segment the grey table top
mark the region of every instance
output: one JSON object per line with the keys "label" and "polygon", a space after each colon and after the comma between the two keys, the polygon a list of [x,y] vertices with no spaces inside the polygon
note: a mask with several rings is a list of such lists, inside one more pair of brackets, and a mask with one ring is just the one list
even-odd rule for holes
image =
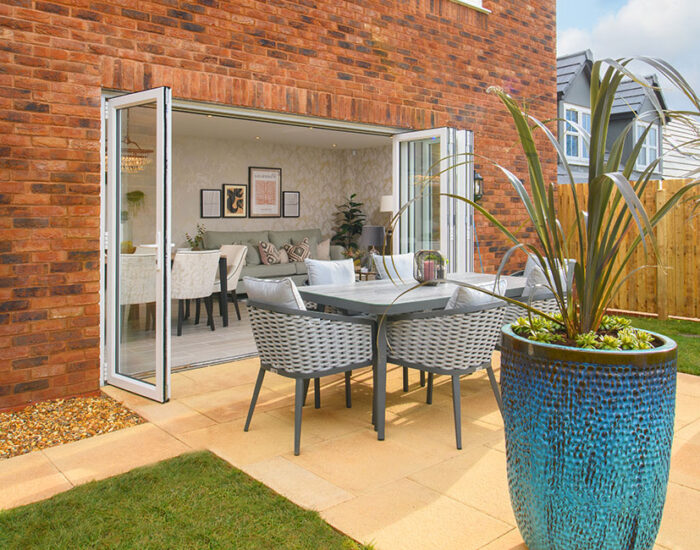
{"label": "grey table top", "polygon": [[[457,285],[447,283],[436,286],[428,286],[416,287],[417,283],[413,280],[404,282],[396,281],[374,280],[376,281],[363,281],[347,285],[323,285],[298,287],[298,289],[303,299],[326,305],[357,312],[379,314],[399,314],[443,308]],[[447,279],[474,284],[493,282],[495,275],[478,273],[449,274]],[[525,277],[501,276],[508,282],[506,296],[513,297],[520,296],[525,285]]]}

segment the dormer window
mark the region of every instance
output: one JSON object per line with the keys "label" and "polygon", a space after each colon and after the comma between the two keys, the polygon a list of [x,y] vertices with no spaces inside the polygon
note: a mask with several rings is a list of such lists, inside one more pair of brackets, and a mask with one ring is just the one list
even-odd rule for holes
{"label": "dormer window", "polygon": [[588,164],[589,152],[587,142],[588,136],[584,137],[579,129],[581,128],[590,134],[591,115],[590,110],[586,107],[564,104],[564,121],[563,144],[566,157],[569,162],[576,164]]}

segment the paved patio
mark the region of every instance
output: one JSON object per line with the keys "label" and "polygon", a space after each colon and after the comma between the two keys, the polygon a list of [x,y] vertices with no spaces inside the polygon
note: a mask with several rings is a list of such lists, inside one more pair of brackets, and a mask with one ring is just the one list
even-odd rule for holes
{"label": "paved patio", "polygon": [[[173,400],[163,406],[109,386],[104,390],[150,421],[146,424],[0,462],[0,509],[43,499],[86,481],[108,477],[194,449],[209,449],[303,507],[318,510],[331,525],[361,542],[373,542],[379,550],[400,549],[509,549],[524,548],[513,518],[508,497],[502,423],[485,374],[462,379],[464,451],[455,449],[449,383],[438,377],[433,405],[426,406],[424,389],[419,388],[417,373],[411,373],[411,392],[402,392],[400,368],[390,370],[388,384],[387,440],[379,443],[370,425],[371,371],[358,371],[353,377],[353,409],[345,409],[343,384],[340,378],[322,380],[322,407],[319,411],[308,405],[304,410],[301,456],[293,457],[293,381],[267,373],[250,432],[244,433],[242,428],[258,367],[257,358],[183,372],[173,376]],[[678,388],[675,439],[668,496],[657,548],[690,549],[700,547],[700,522],[696,521],[700,503],[700,378],[680,374]]]}

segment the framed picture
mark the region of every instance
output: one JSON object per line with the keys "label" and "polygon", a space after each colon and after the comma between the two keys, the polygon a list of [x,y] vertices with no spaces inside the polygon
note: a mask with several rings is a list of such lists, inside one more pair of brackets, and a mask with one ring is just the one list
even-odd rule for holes
{"label": "framed picture", "polygon": [[218,189],[200,189],[200,218],[221,218],[221,201],[222,191]]}
{"label": "framed picture", "polygon": [[271,168],[249,167],[249,190],[250,192],[248,201],[249,207],[249,214],[251,218],[258,217],[281,217],[281,168]]}
{"label": "framed picture", "polygon": [[284,191],[283,194],[283,217],[300,217],[300,192],[296,191]]}
{"label": "framed picture", "polygon": [[245,184],[222,184],[223,194],[223,218],[244,218],[248,216],[248,186]]}

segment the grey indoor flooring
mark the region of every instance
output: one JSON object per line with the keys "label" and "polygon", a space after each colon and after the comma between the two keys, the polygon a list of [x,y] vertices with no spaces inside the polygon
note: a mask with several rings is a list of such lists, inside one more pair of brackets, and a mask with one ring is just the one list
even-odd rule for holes
{"label": "grey indoor flooring", "polygon": [[[206,313],[202,304],[202,315],[199,325],[194,325],[194,306],[190,318],[183,322],[182,336],[177,336],[177,301],[172,305],[171,344],[172,356],[171,365],[173,369],[223,362],[256,354],[257,352],[250,326],[244,301],[240,301],[241,321],[237,319],[234,305],[229,303],[229,327],[223,327],[221,317],[218,313],[218,304],[214,304],[215,330],[211,331],[206,324]],[[138,374],[147,375],[152,374],[155,361],[155,330],[145,331],[142,318],[130,321],[127,340],[121,346],[122,363],[120,373],[134,375]],[[142,305],[141,316],[145,313]]]}

